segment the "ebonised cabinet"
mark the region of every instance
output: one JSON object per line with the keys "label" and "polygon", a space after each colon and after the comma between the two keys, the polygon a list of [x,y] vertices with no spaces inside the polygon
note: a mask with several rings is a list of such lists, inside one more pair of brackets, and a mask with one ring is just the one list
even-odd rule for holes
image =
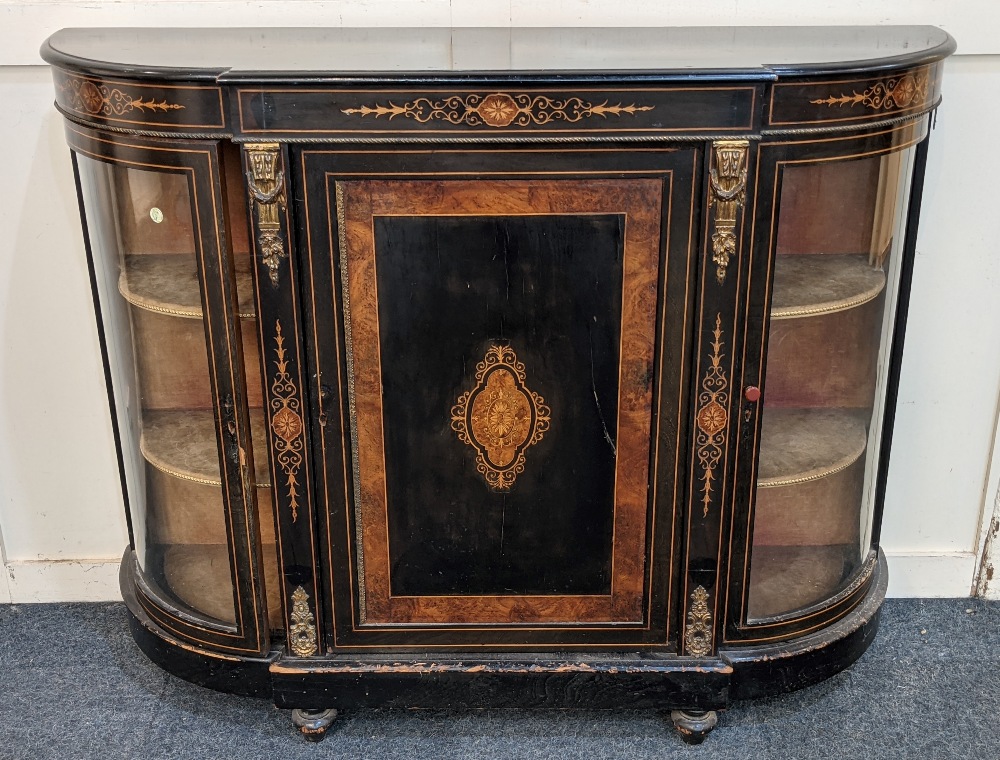
{"label": "ebonised cabinet", "polygon": [[272,697],[311,738],[322,737],[337,710],[354,707],[635,706],[668,709],[685,739],[699,742],[731,700],[799,688],[847,667],[872,642],[887,582],[878,536],[930,120],[940,98],[942,61],[955,47],[949,35],[928,26],[814,29],[65,30],[44,44],[76,171],[131,536],[120,575],[135,638],[150,657],[175,674],[216,689]]}

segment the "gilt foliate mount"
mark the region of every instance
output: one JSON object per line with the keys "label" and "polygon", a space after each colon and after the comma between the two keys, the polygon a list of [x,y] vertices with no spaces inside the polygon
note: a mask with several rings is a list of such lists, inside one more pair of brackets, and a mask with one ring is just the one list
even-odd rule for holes
{"label": "gilt foliate mount", "polygon": [[250,144],[244,147],[248,160],[249,169],[246,173],[247,187],[257,212],[258,244],[262,262],[266,267],[273,286],[278,286],[281,261],[287,258],[285,239],[282,234],[280,214],[286,207],[286,198],[280,151],[277,143]]}
{"label": "gilt foliate mount", "polygon": [[684,648],[687,655],[695,657],[705,657],[711,654],[713,643],[712,615],[708,605],[709,595],[706,589],[699,585],[691,594],[691,604],[688,614],[684,637]]}
{"label": "gilt foliate mount", "polygon": [[730,259],[737,251],[736,227],[740,212],[745,204],[747,176],[747,165],[749,144],[748,140],[720,140],[713,143],[710,177],[711,192],[708,203],[715,211],[715,229],[712,236],[713,262],[717,265],[716,278],[720,285],[724,283]]}
{"label": "gilt foliate mount", "polygon": [[289,645],[293,653],[299,657],[307,657],[315,655],[318,650],[317,634],[315,624],[315,617],[309,606],[309,596],[302,586],[298,586],[292,594],[292,600],[291,625],[289,633]]}
{"label": "gilt foliate mount", "polygon": [[525,450],[540,441],[549,429],[551,412],[541,396],[526,387],[525,367],[510,346],[490,345],[483,360],[476,365],[475,388],[461,394],[451,411],[451,427],[458,435],[458,439],[475,450],[477,470],[493,490],[508,491],[525,468]]}

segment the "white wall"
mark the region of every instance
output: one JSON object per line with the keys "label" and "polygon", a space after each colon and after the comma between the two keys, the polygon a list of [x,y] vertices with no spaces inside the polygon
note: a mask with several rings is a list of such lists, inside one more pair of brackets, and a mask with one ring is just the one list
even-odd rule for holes
{"label": "white wall", "polygon": [[0,602],[117,599],[117,561],[127,540],[68,154],[59,117],[52,108],[51,82],[36,53],[40,42],[56,28],[71,26],[244,25],[613,25],[930,23],[944,27],[959,41],[959,55],[946,64],[945,100],[932,138],[883,534],[891,569],[890,594],[908,596],[965,596],[972,589],[982,524],[990,519],[1000,465],[1000,446],[993,454],[1000,388],[1000,266],[995,244],[997,157],[987,132],[1000,118],[1000,43],[994,33],[1000,14],[992,0],[893,0],[803,4],[789,0],[731,0],[704,4],[671,0],[512,0],[490,3],[479,0],[201,0],[128,2],[52,0],[7,0],[0,8],[0,184],[0,413],[0,556],[7,570],[0,577]]}
{"label": "white wall", "polygon": [[[1000,102],[979,96],[981,86],[1000,94],[1000,56],[960,56],[947,63],[945,102],[939,113],[938,128],[932,135],[903,366],[883,532],[886,550],[899,566],[924,565],[935,570],[928,581],[968,586],[975,571],[981,508],[984,502],[998,409],[1000,370],[1000,301],[995,294],[1000,283],[1000,259],[997,255],[989,188],[998,163],[996,156],[985,156],[974,137],[977,127],[1000,117]],[[922,571],[903,585],[900,572],[890,580],[894,591],[914,596],[924,593]]]}

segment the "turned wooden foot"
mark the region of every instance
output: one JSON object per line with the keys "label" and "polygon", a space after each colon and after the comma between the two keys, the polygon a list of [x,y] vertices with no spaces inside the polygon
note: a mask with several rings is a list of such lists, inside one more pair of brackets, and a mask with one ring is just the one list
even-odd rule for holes
{"label": "turned wooden foot", "polygon": [[337,716],[337,710],[331,709],[310,710],[306,709],[293,709],[291,715],[293,724],[298,727],[300,731],[307,740],[314,742],[319,742],[324,738],[328,729]]}
{"label": "turned wooden foot", "polygon": [[716,711],[693,711],[675,710],[670,713],[675,728],[685,742],[689,744],[701,744],[709,732],[716,726],[718,718]]}

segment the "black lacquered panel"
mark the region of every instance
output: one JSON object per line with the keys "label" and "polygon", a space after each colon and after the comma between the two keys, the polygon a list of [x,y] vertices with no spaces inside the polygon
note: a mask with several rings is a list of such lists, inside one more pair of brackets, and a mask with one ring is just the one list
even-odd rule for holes
{"label": "black lacquered panel", "polygon": [[220,132],[226,128],[225,102],[222,88],[213,84],[164,84],[132,81],[100,77],[80,76],[55,69],[53,73],[58,106],[75,118],[127,129],[167,129],[178,132]]}
{"label": "black lacquered panel", "polygon": [[838,125],[861,124],[887,118],[919,114],[934,107],[940,101],[943,64],[939,62],[910,69],[821,80],[814,77],[779,82],[774,85],[766,120],[771,127],[785,128],[812,125]]}
{"label": "black lacquered panel", "polygon": [[[624,214],[472,217],[377,217],[374,228],[378,281],[392,594],[610,594]],[[523,472],[510,472],[510,485],[491,483],[477,468],[478,449],[461,441],[452,426],[452,409],[461,395],[476,386],[476,366],[493,346],[506,346],[524,366],[525,388],[541,397],[551,419],[539,442],[523,450]],[[482,400],[487,431],[517,435],[517,397],[501,390],[493,401]]]}
{"label": "black lacquered panel", "polygon": [[238,132],[250,136],[289,139],[375,135],[523,134],[532,135],[587,133],[590,137],[604,134],[655,135],[691,131],[714,132],[746,132],[752,129],[760,103],[758,86],[709,83],[695,86],[624,88],[525,89],[501,83],[474,89],[453,87],[417,90],[367,90],[338,87],[285,90],[280,88],[240,88],[237,92],[239,115]]}

